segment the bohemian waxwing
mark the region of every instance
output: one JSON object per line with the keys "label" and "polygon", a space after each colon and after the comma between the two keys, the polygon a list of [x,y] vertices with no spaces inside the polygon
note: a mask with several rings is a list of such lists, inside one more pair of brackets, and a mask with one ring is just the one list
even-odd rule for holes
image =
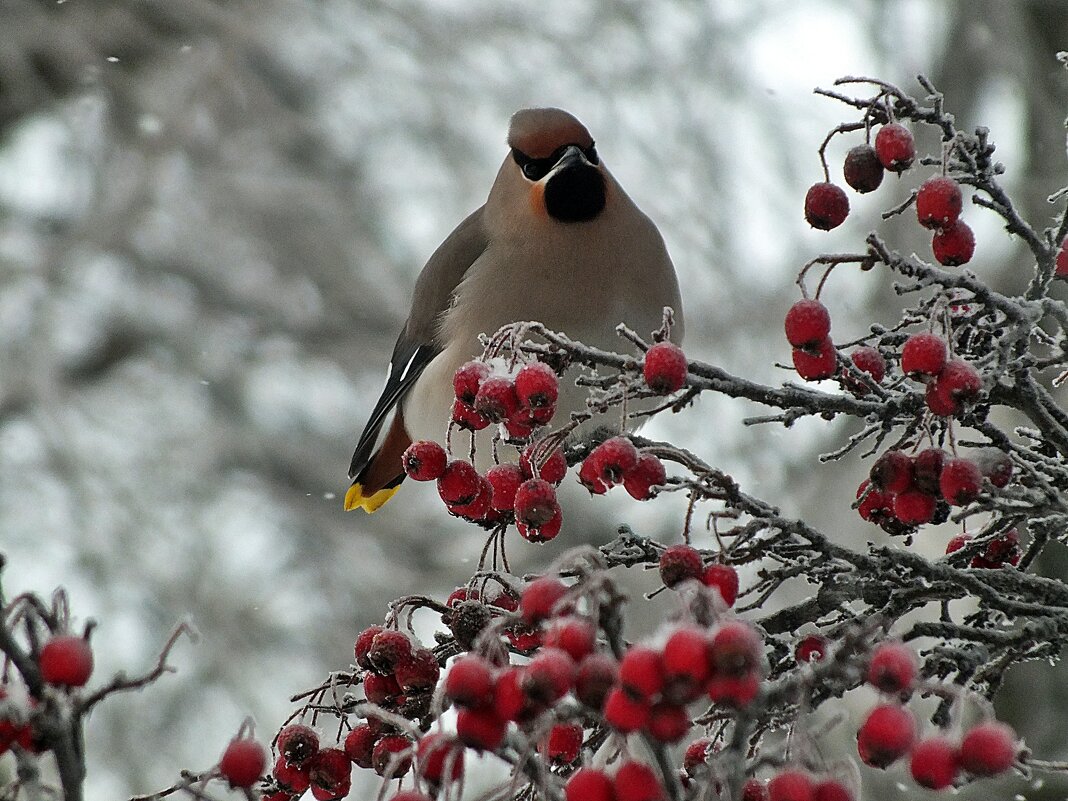
{"label": "bohemian waxwing", "polygon": [[[573,116],[555,107],[519,110],[511,119],[507,143],[510,148],[484,205],[462,221],[431,256],[416,282],[411,310],[396,343],[382,393],[360,437],[348,473],[353,482],[345,497],[345,510],[360,507],[372,513],[391,498],[404,478],[401,456],[410,443],[422,439],[442,440],[454,398],[453,376],[458,367],[482,353],[478,337],[515,321],[535,320],[593,346],[611,349],[619,342],[613,330],[620,321],[643,333],[659,328],[665,305],[674,308],[673,340],[681,341],[683,322],[678,285],[673,266],[657,228],[620,187],[599,158],[588,130]],[[584,408],[584,392],[562,386],[557,406],[557,420]]]}

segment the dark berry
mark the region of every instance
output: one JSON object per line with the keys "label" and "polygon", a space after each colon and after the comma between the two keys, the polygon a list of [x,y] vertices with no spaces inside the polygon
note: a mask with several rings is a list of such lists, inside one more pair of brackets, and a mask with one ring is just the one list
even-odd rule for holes
{"label": "dark berry", "polygon": [[514,416],[521,406],[514,383],[511,378],[503,376],[491,376],[484,379],[479,387],[474,404],[474,409],[492,423],[502,423]]}
{"label": "dark berry", "polygon": [[850,149],[846,156],[843,168],[844,180],[849,186],[859,193],[863,194],[876,190],[881,183],[884,175],[884,169],[874,148],[867,144],[861,144]]}
{"label": "dark berry", "polygon": [[277,736],[276,745],[278,752],[290,765],[301,765],[319,750],[319,735],[315,730],[303,724],[290,724],[282,729]]}
{"label": "dark berry", "polygon": [[894,494],[902,492],[910,486],[913,478],[913,460],[901,450],[889,450],[877,459],[870,470],[870,478],[873,485],[878,489]]}
{"label": "dark berry", "polygon": [[659,568],[661,579],[667,587],[673,588],[683,581],[689,579],[700,579],[704,572],[703,559],[697,550],[688,545],[678,544],[667,548],[661,555],[659,561]]}
{"label": "dark berry", "polygon": [[849,211],[849,202],[845,192],[835,184],[828,182],[821,182],[811,186],[806,195],[804,207],[805,219],[812,227],[822,230],[830,230],[842,224],[848,215]]}
{"label": "dark berry", "polygon": [[[880,384],[885,376],[886,370],[886,361],[878,349],[868,346],[862,346],[854,350],[850,355],[850,359],[858,370],[868,375],[873,383]],[[870,393],[870,388],[866,382],[847,373],[842,377],[848,389],[856,396],[862,397]]]}

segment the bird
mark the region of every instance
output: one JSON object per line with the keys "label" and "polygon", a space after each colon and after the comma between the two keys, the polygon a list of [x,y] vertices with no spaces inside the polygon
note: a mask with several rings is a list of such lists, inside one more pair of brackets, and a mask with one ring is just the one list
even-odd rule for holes
{"label": "bird", "polygon": [[[681,343],[684,325],[677,275],[661,234],[651,219],[638,208],[604,165],[589,131],[575,116],[558,108],[522,108],[511,117],[507,138],[508,150],[484,204],[462,221],[431,255],[415,283],[411,308],[393,349],[384,387],[359,438],[350,465],[344,508],[375,512],[395,494],[405,477],[401,456],[413,441],[442,438],[454,399],[452,376],[462,364],[482,354],[479,334],[491,334],[510,323],[532,319],[590,345],[611,349],[617,323],[624,322],[637,331],[653,331],[661,326],[664,306],[674,310],[673,339]],[[573,387],[569,393],[562,386],[557,415],[584,409],[584,394]]]}

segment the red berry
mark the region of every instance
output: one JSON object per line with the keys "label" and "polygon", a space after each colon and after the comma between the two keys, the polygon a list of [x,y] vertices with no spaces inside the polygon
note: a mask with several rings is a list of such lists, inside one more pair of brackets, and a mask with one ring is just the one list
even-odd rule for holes
{"label": "red berry", "polygon": [[663,789],[654,771],[646,765],[632,761],[626,761],[621,764],[616,773],[613,781],[616,801],[661,801],[665,797]]}
{"label": "red berry", "polygon": [[607,654],[599,653],[592,653],[583,659],[579,665],[575,681],[575,696],[583,704],[592,709],[599,710],[604,706],[606,697],[616,682],[618,675],[618,664],[614,658]]}
{"label": "red berry", "polygon": [[578,758],[581,748],[584,731],[582,725],[572,724],[557,724],[551,729],[545,746],[546,755],[551,762],[571,764]]}
{"label": "red berry", "polygon": [[863,519],[875,523],[879,523],[884,519],[893,515],[893,496],[871,487],[871,480],[865,479],[858,488],[856,498],[863,498],[858,507],[858,512]]}
{"label": "red berry", "polygon": [[408,738],[402,735],[387,735],[380,739],[375,745],[372,752],[372,767],[378,775],[398,778],[406,774],[411,767],[412,757],[412,743]]}
{"label": "red berry", "polygon": [[472,407],[457,399],[452,406],[451,419],[453,423],[463,430],[474,431],[480,431],[488,426],[490,421],[478,412]]}
{"label": "red berry", "polygon": [[853,793],[843,783],[836,779],[828,779],[821,780],[815,785],[813,795],[813,801],[854,801]]}
{"label": "red berry", "polygon": [[[851,360],[856,368],[869,376],[872,382],[879,385],[885,376],[886,370],[886,362],[880,351],[873,347],[863,346],[854,350],[850,355]],[[866,382],[846,372],[843,377],[846,385],[853,394],[859,397],[863,397],[871,391]]]}
{"label": "red berry", "polygon": [[42,680],[50,684],[71,687],[80,687],[86,684],[92,673],[94,662],[92,650],[89,643],[85,638],[71,635],[59,635],[51,638],[41,649],[39,657],[39,666]]}
{"label": "red berry", "polygon": [[815,785],[811,776],[807,771],[796,769],[790,769],[780,772],[770,780],[767,787],[769,801],[814,801],[814,795]]}
{"label": "red berry", "polygon": [[701,737],[689,744],[684,754],[683,762],[683,766],[687,773],[692,777],[696,775],[700,767],[706,765],[710,749],[713,741],[707,737]]}
{"label": "red berry", "polygon": [[367,657],[375,636],[384,630],[384,626],[372,625],[360,633],[355,641],[354,650],[356,664],[366,670],[372,669],[372,665]]}
{"label": "red berry", "polygon": [[488,470],[485,476],[492,489],[490,504],[491,508],[498,511],[510,511],[514,508],[516,491],[524,479],[523,473],[519,465],[506,463],[495,465]]}
{"label": "red berry", "polygon": [[643,375],[645,382],[654,392],[664,395],[677,391],[685,384],[688,371],[688,362],[682,349],[670,342],[664,341],[655,344],[646,352],[643,363]]}
{"label": "red berry", "polygon": [[954,359],[946,362],[942,370],[934,382],[933,389],[942,399],[947,399],[959,408],[960,403],[973,401],[978,395],[982,387],[982,380],[977,370],[969,363],[959,359]]}
{"label": "red berry", "polygon": [[741,801],[769,801],[767,784],[755,778],[748,778],[742,786],[742,794]]}
{"label": "red berry", "polygon": [[484,707],[492,704],[494,683],[492,668],[489,662],[479,656],[469,655],[457,659],[449,669],[445,678],[444,689],[445,695],[457,704],[474,708]]}
{"label": "red berry", "polygon": [[[518,372],[515,379],[515,388],[521,407],[532,410],[548,410],[550,418],[558,398],[559,390],[558,378],[555,373],[549,366],[542,362],[534,362],[524,365]],[[538,422],[549,422],[545,419]]]}
{"label": "red berry", "polygon": [[959,219],[936,232],[932,240],[932,247],[935,258],[940,264],[947,266],[958,266],[969,262],[974,254],[975,246],[975,238],[972,230],[963,220]]}
{"label": "red berry", "polygon": [[1068,238],[1061,242],[1060,248],[1057,253],[1055,259],[1055,277],[1060,278],[1068,278]]}
{"label": "red berry", "polygon": [[702,578],[704,571],[704,564],[700,553],[690,545],[681,544],[667,547],[659,558],[659,570],[662,581],[668,588],[673,588],[685,580]]}
{"label": "red berry", "polygon": [[786,314],[784,325],[787,340],[794,348],[802,348],[814,346],[826,339],[830,333],[831,322],[828,310],[820,301],[812,299],[802,299],[793,304]]}
{"label": "red berry", "polygon": [[1011,529],[1000,536],[988,542],[982,555],[974,557],[971,563],[972,567],[979,568],[994,569],[1002,567],[1006,564],[1017,565],[1021,557],[1019,546],[1019,537],[1016,529]]}
{"label": "red berry", "polygon": [[401,693],[400,687],[393,675],[381,675],[369,672],[364,675],[363,680],[364,693],[366,698],[370,703],[379,704],[386,704],[394,701]]}
{"label": "red berry", "polygon": [[665,485],[666,481],[666,470],[660,459],[649,453],[641,453],[635,467],[624,476],[623,482],[626,492],[637,500],[648,500],[655,496],[652,487]]}
{"label": "red berry", "polygon": [[555,606],[564,596],[568,590],[567,586],[557,578],[550,576],[543,576],[533,580],[523,591],[520,601],[519,610],[523,620],[528,625],[536,623],[552,615]]}
{"label": "red berry", "polygon": [[707,656],[709,645],[709,640],[704,630],[691,626],[685,626],[673,632],[665,643],[660,667],[668,683],[676,683],[683,681],[695,687],[705,682],[709,675],[710,669]]}
{"label": "red berry", "polygon": [[[271,774],[277,784],[286,791],[281,797],[281,801],[289,801],[293,797],[303,794],[309,788],[310,780],[308,769],[304,766],[293,765],[287,762],[284,757],[279,757],[272,770]],[[265,799],[270,799],[269,794]]]}
{"label": "red berry", "polygon": [[792,359],[795,369],[801,378],[808,380],[820,380],[829,378],[835,374],[837,367],[837,353],[829,336],[813,347],[812,350],[796,348],[792,351]]}
{"label": "red berry", "polygon": [[879,644],[873,651],[867,674],[867,682],[885,693],[897,694],[910,689],[916,678],[918,670],[917,659],[913,651],[902,643],[897,641],[886,641]]}
{"label": "red berry", "polygon": [[858,751],[862,760],[871,767],[885,768],[908,752],[915,738],[915,720],[910,711],[899,705],[890,704],[877,707],[871,711],[858,731]]}
{"label": "red berry", "polygon": [[445,772],[449,769],[452,781],[458,781],[463,773],[463,747],[453,738],[440,733],[428,733],[421,738],[416,748],[416,761],[418,772],[425,780],[433,785],[440,783]]}
{"label": "red berry", "polygon": [[474,406],[476,396],[483,380],[489,376],[490,370],[489,365],[480,361],[469,361],[460,367],[454,375],[453,382],[455,396],[458,401],[470,408]]}
{"label": "red berry", "polygon": [[540,528],[550,521],[560,510],[556,497],[556,493],[553,485],[542,479],[533,478],[527,480],[519,486],[515,496],[514,509],[517,521],[531,528]]}
{"label": "red berry", "polygon": [[913,377],[920,376],[937,376],[942,370],[946,363],[948,351],[945,340],[933,333],[919,333],[911,336],[907,339],[902,349],[901,358],[901,368],[904,373]]}
{"label": "red berry", "polygon": [[369,724],[363,724],[354,728],[349,732],[344,741],[344,751],[346,755],[353,763],[362,768],[367,769],[372,768],[372,758],[374,746],[377,740],[377,733]]}
{"label": "red berry", "polygon": [[521,536],[532,543],[540,543],[552,540],[559,534],[562,526],[562,513],[558,506],[550,519],[543,524],[535,527],[523,521],[517,521],[517,528]]}
{"label": "red berry", "polygon": [[940,493],[940,479],[945,459],[945,452],[941,448],[933,447],[920,452],[913,458],[913,482],[917,488],[928,494]]}
{"label": "red berry", "polygon": [[611,487],[601,479],[601,468],[600,459],[591,452],[582,463],[579,470],[578,477],[581,484],[593,495],[604,494]]}
{"label": "red berry", "polygon": [[983,478],[978,466],[968,458],[952,458],[945,462],[940,478],[940,487],[942,495],[951,505],[962,506],[968,504],[979,496],[982,486]]}
{"label": "red berry", "polygon": [[957,747],[944,737],[932,737],[921,741],[913,746],[910,759],[910,771],[914,779],[919,785],[932,790],[942,790],[952,785],[959,769],[959,753]]}
{"label": "red berry", "polygon": [[440,668],[433,652],[425,648],[414,648],[410,660],[399,662],[395,669],[394,675],[400,687],[404,693],[408,694],[429,692],[436,686],[440,673]]}
{"label": "red berry", "polygon": [[267,764],[267,755],[265,749],[253,739],[244,738],[232,740],[225,750],[219,764],[220,775],[229,782],[230,786],[236,788],[250,788],[264,775]]}
{"label": "red berry", "polygon": [[891,123],[881,127],[876,135],[874,146],[879,160],[885,169],[899,173],[908,169],[914,161],[916,153],[914,140],[910,131],[902,125],[897,123]]}
{"label": "red berry", "polygon": [[554,448],[547,458],[543,455],[539,455],[540,468],[536,472],[531,462],[532,453],[536,447],[542,454],[545,449],[541,447],[539,442],[534,442],[525,448],[520,457],[520,464],[524,478],[538,477],[557,485],[565,478],[567,470],[567,461],[561,448]]}
{"label": "red berry", "polygon": [[390,798],[389,801],[434,801],[429,796],[416,790],[403,790]]}
{"label": "red berry", "polygon": [[955,552],[959,550],[972,540],[971,536],[965,533],[954,536],[947,544],[945,552],[947,555]]}
{"label": "red berry", "polygon": [[619,683],[636,695],[648,699],[660,692],[664,683],[664,668],[660,651],[653,648],[641,645],[635,645],[628,649],[620,661],[619,672]]}
{"label": "red berry", "polygon": [[805,219],[812,227],[822,230],[830,230],[840,225],[847,218],[849,211],[849,202],[845,192],[835,184],[828,182],[821,182],[811,186],[806,195],[804,207]]}
{"label": "red berry", "polygon": [[406,474],[415,481],[427,481],[439,479],[444,472],[447,462],[447,455],[443,447],[434,441],[422,440],[412,444],[407,448],[402,456],[402,463]]}
{"label": "red berry", "polygon": [[881,184],[884,174],[884,169],[874,148],[867,144],[860,144],[849,150],[845,158],[843,171],[845,182],[858,193],[864,194],[875,190]]}
{"label": "red berry", "polygon": [[826,655],[829,645],[829,640],[824,636],[817,634],[813,634],[807,636],[799,642],[795,649],[795,658],[798,663],[804,663],[818,661],[822,660]]}
{"label": "red berry", "polygon": [[955,222],[961,213],[963,203],[960,185],[954,180],[943,175],[926,180],[919,188],[916,199],[916,208],[919,223],[925,227],[934,229],[943,228]]}
{"label": "red berry", "polygon": [[989,480],[994,487],[1001,488],[1007,486],[1012,476],[1014,468],[1011,457],[1006,453],[995,448],[985,448],[975,453],[974,459],[983,476]]}
{"label": "red berry", "polygon": [[702,583],[706,586],[717,589],[727,607],[733,607],[738,595],[739,585],[739,578],[737,572],[731,565],[719,563],[712,563],[706,567],[702,576]]}
{"label": "red berry", "polygon": [[630,440],[626,437],[618,436],[606,440],[594,448],[586,460],[594,459],[599,471],[599,478],[606,486],[613,486],[622,482],[625,476],[636,468],[639,457],[638,451]]}
{"label": "red berry", "polygon": [[622,687],[617,686],[608,693],[603,704],[603,713],[605,721],[616,730],[624,734],[639,730],[645,726],[649,718],[650,706],[647,699],[635,697]]}
{"label": "red berry", "polygon": [[592,652],[595,646],[597,629],[593,622],[586,618],[578,617],[569,617],[555,620],[548,628],[543,639],[543,644],[548,647],[559,648],[566,652],[574,661],[579,662]]}
{"label": "red berry", "polygon": [[965,770],[977,776],[993,776],[1008,770],[1014,762],[1018,751],[1015,732],[1007,725],[997,721],[990,721],[976,726],[967,732],[963,737],[960,748],[960,764]]}
{"label": "red berry", "polygon": [[550,706],[565,695],[572,687],[576,673],[576,664],[566,652],[558,648],[542,647],[526,667],[520,685],[527,697],[537,704]]}
{"label": "red berry", "polygon": [[345,797],[351,789],[351,774],[352,764],[343,750],[333,748],[322,749],[307,762],[312,793],[318,801],[332,801]]}
{"label": "red berry", "polygon": [[707,685],[707,694],[712,703],[728,705],[737,708],[743,708],[753,701],[760,689],[760,676],[756,673],[748,673],[739,676],[719,675],[714,675]]}
{"label": "red berry", "polygon": [[397,630],[387,629],[378,633],[373,639],[368,655],[368,659],[375,670],[382,674],[392,674],[399,663],[410,660],[412,653],[412,642],[406,634]]}
{"label": "red berry", "polygon": [[479,475],[475,468],[468,462],[460,460],[453,460],[447,464],[443,474],[437,481],[439,495],[446,504],[455,505],[469,504],[476,500],[482,489]]}
{"label": "red berry", "polygon": [[755,629],[748,623],[738,620],[732,620],[722,624],[712,637],[709,652],[709,659],[713,674],[740,677],[759,671],[763,661],[763,641]]}
{"label": "red berry", "polygon": [[493,751],[497,749],[503,741],[507,728],[507,722],[498,717],[497,709],[492,708],[475,710],[462,707],[458,712],[456,720],[456,729],[458,738],[466,745],[478,751],[486,750]]}
{"label": "red berry", "polygon": [[937,505],[937,498],[914,488],[910,488],[894,496],[892,502],[894,516],[902,523],[912,526],[925,524],[931,521],[934,517]]}
{"label": "red berry", "polygon": [[301,765],[318,751],[320,746],[318,733],[310,727],[303,724],[290,724],[282,729],[277,736],[276,745],[279,754],[291,765]]}
{"label": "red berry", "polygon": [[566,801],[616,801],[614,791],[613,782],[604,772],[594,768],[582,767],[569,777],[564,788],[564,794]]}
{"label": "red berry", "polygon": [[514,666],[505,669],[498,674],[493,693],[493,709],[502,720],[519,722],[525,721],[542,710],[534,705],[523,691],[521,685],[525,669],[521,666]]}
{"label": "red berry", "polygon": [[511,378],[504,376],[489,376],[482,381],[474,402],[474,409],[492,423],[502,423],[513,417],[520,408],[520,403],[515,386]]}
{"label": "red berry", "polygon": [[903,492],[910,486],[913,478],[913,460],[901,450],[889,450],[880,456],[874,463],[869,473],[871,482],[876,488],[892,494]]}

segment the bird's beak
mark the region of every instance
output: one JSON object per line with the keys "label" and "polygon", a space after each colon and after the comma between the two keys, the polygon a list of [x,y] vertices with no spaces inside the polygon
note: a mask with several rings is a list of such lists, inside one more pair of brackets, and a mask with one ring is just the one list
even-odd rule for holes
{"label": "bird's beak", "polygon": [[551,172],[555,172],[572,167],[584,165],[589,165],[589,163],[579,146],[572,145],[567,147],[564,153],[553,167]]}

